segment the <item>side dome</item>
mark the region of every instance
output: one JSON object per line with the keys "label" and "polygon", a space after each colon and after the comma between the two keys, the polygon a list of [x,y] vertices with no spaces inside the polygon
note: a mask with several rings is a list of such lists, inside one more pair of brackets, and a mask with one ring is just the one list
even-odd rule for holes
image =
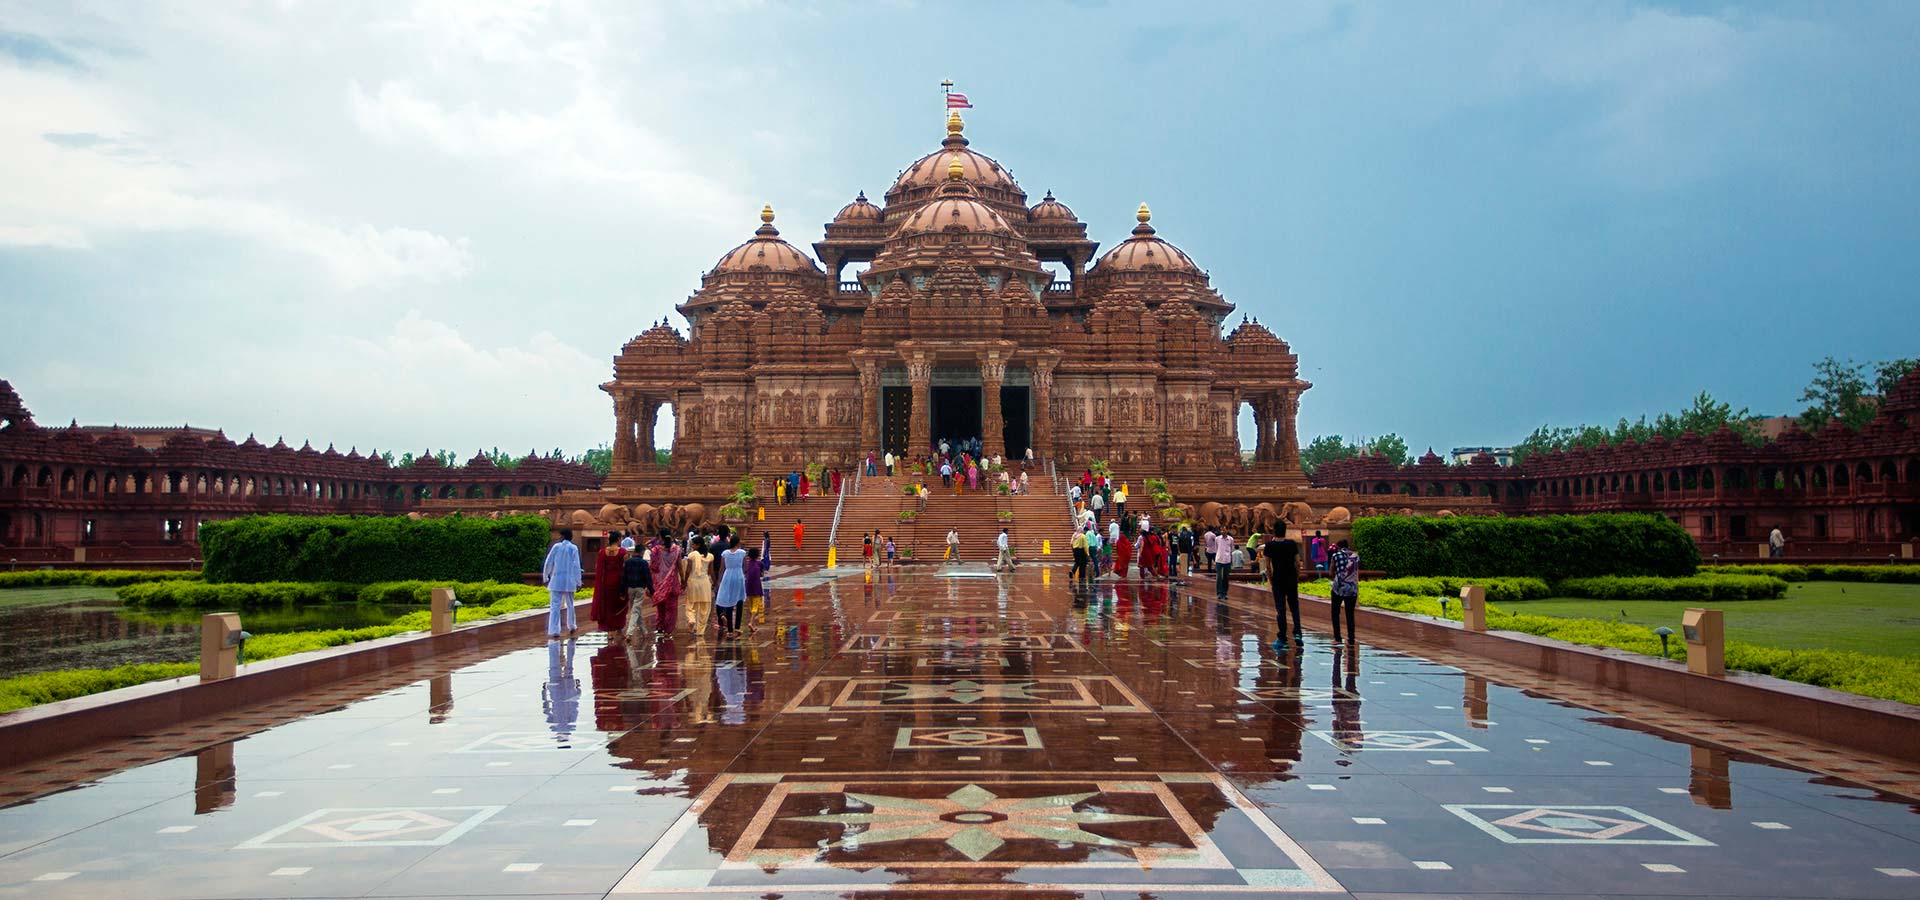
{"label": "side dome", "polygon": [[810,257],[778,237],[779,231],[773,227],[774,213],[768,204],[761,212],[762,225],[756,230],[754,238],[738,246],[721,257],[703,277],[710,278],[717,275],[753,272],[765,272],[818,275],[823,272]]}
{"label": "side dome", "polygon": [[1103,255],[1088,274],[1159,271],[1196,275],[1204,275],[1201,269],[1180,249],[1156,235],[1155,229],[1149,223],[1151,212],[1143,202],[1137,212],[1138,225],[1133,229],[1131,237]]}
{"label": "side dome", "polygon": [[1078,223],[1077,217],[1069,207],[1055,199],[1049,189],[1040,203],[1032,207],[1028,212],[1028,220],[1037,223]]}
{"label": "side dome", "polygon": [[877,224],[882,218],[880,208],[870,202],[862,191],[857,196],[854,201],[845,206],[838,212],[833,220],[834,224]]}

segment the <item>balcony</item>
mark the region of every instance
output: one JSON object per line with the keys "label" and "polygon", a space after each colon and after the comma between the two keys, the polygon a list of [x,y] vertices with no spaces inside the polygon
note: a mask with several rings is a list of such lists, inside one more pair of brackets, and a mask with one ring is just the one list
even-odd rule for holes
{"label": "balcony", "polygon": [[858,281],[843,281],[838,283],[838,293],[843,296],[856,295],[866,295],[867,291],[864,285]]}
{"label": "balcony", "polygon": [[1053,281],[1046,286],[1045,291],[1047,296],[1070,297],[1074,295],[1075,289],[1074,283],[1070,281]]}

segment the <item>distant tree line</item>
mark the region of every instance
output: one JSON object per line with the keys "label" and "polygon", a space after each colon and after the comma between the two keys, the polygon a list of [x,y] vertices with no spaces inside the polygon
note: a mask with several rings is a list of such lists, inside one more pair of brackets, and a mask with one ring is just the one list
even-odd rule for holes
{"label": "distant tree line", "polygon": [[1303,471],[1310,476],[1319,465],[1330,461],[1357,457],[1363,452],[1384,457],[1397,466],[1411,461],[1406,442],[1395,433],[1387,433],[1376,438],[1349,440],[1338,435],[1327,435],[1316,438],[1306,447],[1301,450],[1300,458]]}

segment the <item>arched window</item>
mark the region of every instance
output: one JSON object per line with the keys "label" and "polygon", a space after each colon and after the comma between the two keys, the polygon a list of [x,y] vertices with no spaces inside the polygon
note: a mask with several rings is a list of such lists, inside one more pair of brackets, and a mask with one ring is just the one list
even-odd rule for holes
{"label": "arched window", "polygon": [[1473,496],[1473,491],[1472,487],[1469,483],[1461,482],[1456,485],[1456,496],[1465,497],[1469,497]]}
{"label": "arched window", "polygon": [[484,499],[484,490],[481,486],[476,484],[468,487],[466,494],[466,499]]}
{"label": "arched window", "polygon": [[1402,486],[1402,493],[1411,496],[1417,495],[1418,491],[1417,486],[1412,483],[1408,483]]}
{"label": "arched window", "polygon": [[1844,488],[1848,486],[1850,482],[1848,470],[1844,464],[1839,464],[1834,467],[1832,485],[1837,488]]}
{"label": "arched window", "polygon": [[1682,488],[1689,490],[1697,489],[1699,487],[1698,474],[1697,470],[1691,466],[1682,471]]}
{"label": "arched window", "polygon": [[1656,472],[1653,477],[1653,488],[1654,492],[1664,492],[1665,488],[1665,480],[1664,473]]}
{"label": "arched window", "polygon": [[1912,483],[1920,482],[1920,457],[1908,459],[1906,466],[1905,482]]}
{"label": "arched window", "polygon": [[84,474],[83,487],[83,492],[90,495],[98,493],[99,488],[99,480],[96,472],[89,470]]}
{"label": "arched window", "polygon": [[1865,462],[1857,463],[1855,474],[1857,483],[1864,485],[1873,483],[1873,471],[1871,465]]}
{"label": "arched window", "polygon": [[1584,481],[1584,494],[1591,497],[1595,492],[1593,479],[1590,477]]}
{"label": "arched window", "polygon": [[1884,460],[1880,467],[1879,475],[1881,483],[1892,483],[1898,480],[1897,471],[1895,464],[1892,460]]}
{"label": "arched window", "polygon": [[531,484],[519,486],[519,496],[532,497],[537,495],[537,489]]}
{"label": "arched window", "polygon": [[30,476],[30,471],[26,465],[22,464],[17,464],[13,470],[10,482],[11,486],[24,486],[28,485]]}
{"label": "arched window", "polygon": [[1715,478],[1712,469],[1704,469],[1700,471],[1700,484],[1703,489],[1712,490],[1715,488]]}
{"label": "arched window", "polygon": [[78,484],[78,479],[77,475],[73,469],[69,468],[62,471],[60,479],[60,490],[63,495],[71,495],[76,492]]}
{"label": "arched window", "polygon": [[455,499],[457,495],[454,485],[445,485],[439,490],[439,499]]}
{"label": "arched window", "polygon": [[[1825,466],[1815,466],[1811,471],[1811,486],[1816,489],[1825,489],[1828,483],[1828,479]],[[1739,470],[1730,470],[1729,475],[1735,474]]]}
{"label": "arched window", "polygon": [[54,472],[50,466],[43,466],[39,472],[36,481],[36,486],[43,487],[52,487],[54,482]]}

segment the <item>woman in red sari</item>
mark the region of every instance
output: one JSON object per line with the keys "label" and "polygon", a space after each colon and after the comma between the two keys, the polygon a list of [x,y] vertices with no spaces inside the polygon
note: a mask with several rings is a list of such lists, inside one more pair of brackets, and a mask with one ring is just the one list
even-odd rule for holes
{"label": "woman in red sari", "polygon": [[678,622],[678,603],[681,587],[678,575],[678,567],[681,557],[681,549],[671,539],[667,532],[662,531],[659,536],[650,546],[648,559],[653,582],[657,633],[670,636],[675,630]]}
{"label": "woman in red sari", "polygon": [[1123,531],[1121,537],[1116,543],[1113,552],[1114,563],[1113,571],[1116,576],[1123,579],[1128,578],[1128,571],[1133,555],[1133,538]]}
{"label": "woman in red sari", "polygon": [[628,614],[626,594],[622,581],[626,552],[620,545],[622,534],[613,531],[608,537],[608,543],[596,556],[592,604],[592,614],[600,630],[609,635],[609,645],[616,645],[622,642],[622,634]]}

